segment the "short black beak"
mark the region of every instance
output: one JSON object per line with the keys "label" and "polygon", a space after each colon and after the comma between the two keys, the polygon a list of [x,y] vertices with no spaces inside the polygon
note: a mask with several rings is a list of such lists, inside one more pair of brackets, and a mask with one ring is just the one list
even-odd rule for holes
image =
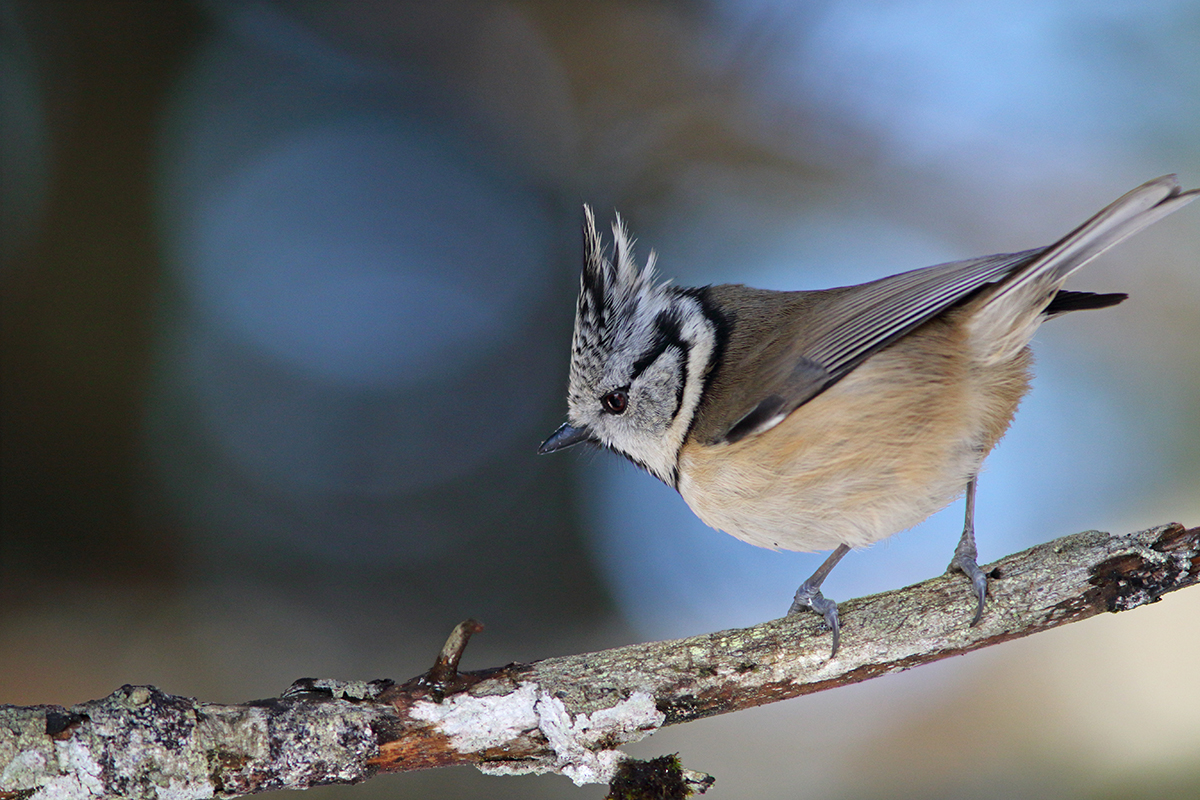
{"label": "short black beak", "polygon": [[591,432],[585,428],[575,428],[565,423],[540,445],[537,452],[542,455],[552,453],[582,442],[596,442]]}

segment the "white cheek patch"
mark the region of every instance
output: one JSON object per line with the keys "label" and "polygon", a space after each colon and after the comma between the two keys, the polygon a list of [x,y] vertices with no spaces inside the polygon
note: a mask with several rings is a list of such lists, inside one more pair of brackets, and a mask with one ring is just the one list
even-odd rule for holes
{"label": "white cheek patch", "polygon": [[676,481],[678,457],[700,401],[706,377],[710,367],[716,341],[716,332],[713,324],[705,315],[698,301],[690,298],[680,304],[680,314],[682,321],[681,338],[690,344],[687,365],[687,377],[674,419],[659,441],[659,460],[657,469],[652,469],[658,477],[674,487]]}
{"label": "white cheek patch", "polygon": [[650,368],[634,383],[632,388],[640,425],[659,433],[665,431],[682,410],[682,400],[684,385],[683,375],[687,365],[682,362],[684,354],[678,348],[672,347],[664,351]]}
{"label": "white cheek patch", "polygon": [[[680,338],[686,345],[687,364],[682,363],[686,351],[669,346],[631,387],[630,410],[622,416],[600,414],[593,424],[593,429],[605,445],[627,456],[670,485],[675,486],[679,452],[699,402],[715,343],[715,331],[697,302],[689,298],[679,298],[676,306],[682,320]],[[681,381],[686,370],[686,380]]]}

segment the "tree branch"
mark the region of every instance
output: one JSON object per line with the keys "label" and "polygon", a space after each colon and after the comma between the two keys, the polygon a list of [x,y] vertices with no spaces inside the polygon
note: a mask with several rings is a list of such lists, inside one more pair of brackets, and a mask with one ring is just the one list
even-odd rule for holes
{"label": "tree branch", "polygon": [[[799,615],[748,628],[472,672],[457,672],[458,658],[478,624],[470,620],[456,629],[430,672],[403,684],[302,679],[278,697],[234,706],[210,704],[141,686],[126,686],[106,698],[73,706],[0,707],[0,800],[119,796],[131,798],[229,797],[275,789],[298,789],[326,783],[355,783],[380,773],[471,763],[490,774],[558,771],[579,783],[611,781],[623,757],[615,748],[670,725],[845,685],[1032,634],[1105,612],[1129,610],[1200,580],[1200,529],[1173,524],[1123,536],[1087,531],[1009,556],[990,566],[990,599],[982,623],[969,628],[973,600],[962,576],[948,576],[841,604],[843,635],[838,657],[829,660],[829,637],[817,615]],[[683,779],[702,789],[701,776],[684,772]]]}

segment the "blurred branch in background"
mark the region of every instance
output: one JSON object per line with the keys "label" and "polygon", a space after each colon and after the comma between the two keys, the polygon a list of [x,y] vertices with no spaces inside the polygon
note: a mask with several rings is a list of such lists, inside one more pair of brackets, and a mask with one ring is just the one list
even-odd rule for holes
{"label": "blurred branch in background", "polygon": [[1056,539],[988,565],[993,595],[982,623],[965,626],[972,600],[962,579],[951,575],[842,604],[845,635],[840,658],[827,658],[828,641],[815,615],[801,614],[749,628],[470,672],[455,669],[471,634],[481,629],[473,620],[458,625],[430,671],[399,686],[388,680],[352,683],[304,678],[279,697],[233,706],[203,703],[143,686],[126,686],[106,698],[74,706],[0,707],[0,800],[110,796],[155,800],[167,786],[175,796],[235,796],[277,789],[302,789],[329,783],[356,783],[379,773],[471,764],[492,775],[558,772],[581,784],[611,782],[624,756],[615,749],[669,726],[835,688],[998,644],[1108,612],[1130,610],[1200,581],[1200,529],[1171,524],[1123,536],[1092,531]]}

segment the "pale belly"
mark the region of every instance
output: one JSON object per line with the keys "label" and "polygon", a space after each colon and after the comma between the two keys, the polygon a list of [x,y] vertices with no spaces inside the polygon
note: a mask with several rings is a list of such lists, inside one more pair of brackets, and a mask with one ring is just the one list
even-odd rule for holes
{"label": "pale belly", "polygon": [[1007,426],[1027,385],[1028,354],[1006,364],[982,368],[964,363],[940,363],[937,370],[921,372],[921,337],[910,337],[916,341],[878,353],[824,393],[796,410],[776,427],[735,443],[704,447],[690,442],[680,454],[678,490],[691,508],[707,524],[758,546],[806,551],[831,549],[839,545],[866,546],[917,524],[959,497]]}

